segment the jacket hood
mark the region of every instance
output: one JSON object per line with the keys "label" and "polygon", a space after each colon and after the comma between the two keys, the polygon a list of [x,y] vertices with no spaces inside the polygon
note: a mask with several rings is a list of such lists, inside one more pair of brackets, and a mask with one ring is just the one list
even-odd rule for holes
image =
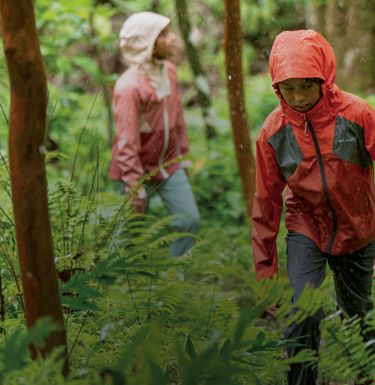
{"label": "jacket hood", "polygon": [[336,61],[333,49],[326,39],[314,30],[298,30],[294,31],[285,31],[277,35],[272,47],[269,61],[271,78],[274,86],[279,82],[283,81],[290,78],[321,78],[324,82],[322,87],[329,90],[334,84],[336,73]]}
{"label": "jacket hood", "polygon": [[124,22],[119,35],[120,40],[119,44],[124,58],[128,66],[141,64],[151,59],[153,51],[154,44],[160,32],[168,26],[171,20],[167,17],[151,12],[140,12],[132,15]]}

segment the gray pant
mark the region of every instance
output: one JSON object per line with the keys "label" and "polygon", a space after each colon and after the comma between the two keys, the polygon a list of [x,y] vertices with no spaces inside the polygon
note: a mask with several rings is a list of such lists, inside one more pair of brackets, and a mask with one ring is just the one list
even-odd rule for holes
{"label": "gray pant", "polygon": [[[169,215],[173,216],[172,225],[176,232],[181,232],[196,233],[199,228],[200,215],[198,209],[192,190],[190,183],[183,169],[177,169],[169,178],[164,181],[153,181],[146,184],[146,191],[149,198],[154,193],[158,193],[168,211]],[[193,246],[195,241],[193,237],[183,237],[174,239],[171,245],[169,254],[173,257],[180,256],[184,254]]]}
{"label": "gray pant", "polygon": [[[305,285],[308,284],[313,287],[318,287],[323,283],[327,261],[334,274],[334,285],[336,293],[336,299],[339,306],[347,316],[351,317],[356,315],[363,318],[373,307],[371,296],[372,285],[373,265],[375,253],[375,242],[356,252],[339,256],[335,256],[322,252],[312,240],[301,234],[290,231],[287,236],[287,267],[290,283],[294,290],[292,302],[296,303]],[[291,347],[287,352],[290,357],[294,356],[302,349],[307,347],[318,352],[320,339],[319,324],[324,315],[321,308],[315,315],[298,324],[293,324],[287,329],[285,334],[286,338],[298,339],[302,346]],[[288,385],[316,385],[317,369],[309,367],[303,363],[291,365],[288,375]],[[375,339],[375,334],[373,331],[364,335],[365,340]]]}

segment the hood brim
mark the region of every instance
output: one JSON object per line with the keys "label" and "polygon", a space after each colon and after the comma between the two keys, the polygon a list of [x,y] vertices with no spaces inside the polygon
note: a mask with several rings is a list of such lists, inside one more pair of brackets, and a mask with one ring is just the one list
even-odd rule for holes
{"label": "hood brim", "polygon": [[120,31],[119,37],[120,39],[119,45],[125,61],[129,65],[141,64],[151,59],[155,42],[160,33],[171,23],[171,18],[151,12],[140,12],[132,15],[125,21]]}
{"label": "hood brim", "polygon": [[322,79],[326,87],[331,87],[334,83],[336,75],[336,58],[332,47],[324,37],[314,30],[298,30],[296,31],[285,31],[276,36],[271,52],[269,61],[272,84],[275,85],[280,82],[292,78],[317,78]]}

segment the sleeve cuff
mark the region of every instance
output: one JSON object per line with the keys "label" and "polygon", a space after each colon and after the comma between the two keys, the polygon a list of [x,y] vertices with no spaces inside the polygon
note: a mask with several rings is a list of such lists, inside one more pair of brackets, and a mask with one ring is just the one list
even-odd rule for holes
{"label": "sleeve cuff", "polygon": [[278,266],[274,265],[263,265],[259,264],[261,265],[256,265],[256,276],[257,280],[258,280],[266,278],[270,279],[276,277],[278,274]]}

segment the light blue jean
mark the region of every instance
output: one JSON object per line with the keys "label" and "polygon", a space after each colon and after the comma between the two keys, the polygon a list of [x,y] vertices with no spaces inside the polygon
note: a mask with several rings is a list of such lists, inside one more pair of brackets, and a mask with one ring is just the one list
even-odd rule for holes
{"label": "light blue jean", "polygon": [[[176,232],[186,232],[194,234],[198,231],[199,227],[200,215],[191,186],[184,169],[178,169],[167,179],[163,181],[150,181],[145,186],[149,199],[155,193],[159,194],[168,212],[173,218],[171,224]],[[194,237],[181,237],[174,240],[171,245],[169,253],[171,257],[183,256],[195,243]]]}

